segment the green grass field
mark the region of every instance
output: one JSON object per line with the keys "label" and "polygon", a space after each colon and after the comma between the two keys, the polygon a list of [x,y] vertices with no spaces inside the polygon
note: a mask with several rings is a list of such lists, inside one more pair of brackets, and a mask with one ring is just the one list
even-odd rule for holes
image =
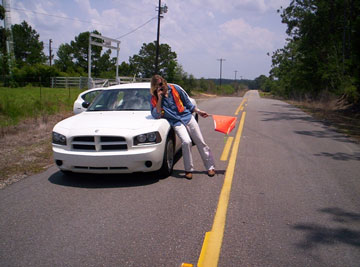
{"label": "green grass field", "polygon": [[65,111],[71,111],[73,107],[73,104],[78,95],[82,90],[75,88],[70,89],[60,88],[29,87],[15,88],[0,87],[0,129],[8,126],[15,125],[22,120],[29,118],[34,118],[46,115],[49,115]]}

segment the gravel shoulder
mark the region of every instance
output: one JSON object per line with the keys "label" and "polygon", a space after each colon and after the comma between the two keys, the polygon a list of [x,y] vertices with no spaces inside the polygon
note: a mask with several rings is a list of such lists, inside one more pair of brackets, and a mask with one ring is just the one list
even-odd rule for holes
{"label": "gravel shoulder", "polygon": [[0,189],[1,189],[26,177],[45,170],[53,165],[51,141],[51,135],[52,129],[57,122],[73,114],[69,111],[68,113],[44,116],[40,118],[30,119],[26,120],[15,126],[10,127],[3,131],[0,137]]}

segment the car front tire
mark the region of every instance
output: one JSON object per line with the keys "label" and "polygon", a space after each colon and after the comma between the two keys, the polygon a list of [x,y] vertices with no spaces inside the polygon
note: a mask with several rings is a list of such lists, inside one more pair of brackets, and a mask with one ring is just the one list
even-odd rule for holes
{"label": "car front tire", "polygon": [[175,157],[174,148],[174,144],[173,139],[169,136],[168,135],[166,142],[164,151],[163,160],[162,166],[159,172],[160,172],[160,175],[166,177],[170,176],[173,170],[174,163]]}

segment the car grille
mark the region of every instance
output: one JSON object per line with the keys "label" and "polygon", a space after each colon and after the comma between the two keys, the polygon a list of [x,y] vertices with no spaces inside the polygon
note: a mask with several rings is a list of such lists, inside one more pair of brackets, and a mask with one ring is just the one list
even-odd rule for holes
{"label": "car grille", "polygon": [[81,166],[74,166],[75,169],[86,170],[126,170],[129,168],[125,167],[97,167]]}
{"label": "car grille", "polygon": [[127,150],[127,145],[126,140],[124,137],[116,136],[77,136],[72,139],[71,147],[72,145],[72,150],[81,151],[112,151]]}

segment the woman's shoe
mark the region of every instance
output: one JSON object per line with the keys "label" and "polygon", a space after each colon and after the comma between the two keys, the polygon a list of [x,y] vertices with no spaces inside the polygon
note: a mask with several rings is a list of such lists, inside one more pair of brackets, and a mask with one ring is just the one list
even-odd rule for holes
{"label": "woman's shoe", "polygon": [[208,170],[208,176],[211,177],[212,177],[216,174],[215,169],[210,169],[212,170]]}
{"label": "woman's shoe", "polygon": [[192,173],[190,172],[186,172],[185,174],[185,178],[190,180],[191,178],[192,180]]}

